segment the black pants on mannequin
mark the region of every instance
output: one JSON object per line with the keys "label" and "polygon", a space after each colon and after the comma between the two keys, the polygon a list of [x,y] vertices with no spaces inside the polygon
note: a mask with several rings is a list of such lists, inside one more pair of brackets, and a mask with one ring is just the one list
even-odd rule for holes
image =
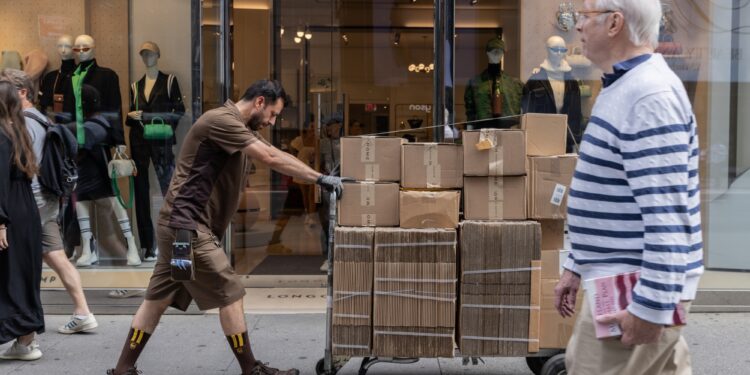
{"label": "black pants on mannequin", "polygon": [[156,141],[145,141],[131,136],[131,156],[136,165],[138,172],[134,179],[136,216],[140,245],[146,252],[144,258],[154,254],[154,229],[151,216],[151,206],[149,176],[149,167],[152,162],[160,186],[162,197],[167,193],[174,169],[174,155],[172,149],[172,140]]}

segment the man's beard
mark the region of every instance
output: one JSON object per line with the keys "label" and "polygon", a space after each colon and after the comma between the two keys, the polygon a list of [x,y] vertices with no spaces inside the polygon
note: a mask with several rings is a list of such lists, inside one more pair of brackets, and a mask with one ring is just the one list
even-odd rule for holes
{"label": "man's beard", "polygon": [[263,122],[263,117],[262,113],[257,113],[252,115],[251,116],[247,121],[247,125],[251,130],[256,131],[260,130],[265,127],[266,127],[267,124]]}

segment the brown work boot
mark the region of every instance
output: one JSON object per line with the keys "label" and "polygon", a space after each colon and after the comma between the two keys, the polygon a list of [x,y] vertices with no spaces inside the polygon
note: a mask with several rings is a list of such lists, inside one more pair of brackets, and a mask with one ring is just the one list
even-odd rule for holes
{"label": "brown work boot", "polygon": [[138,375],[143,373],[135,367],[132,367],[121,374],[117,374],[115,373],[115,369],[111,369],[107,370],[106,374],[109,375]]}
{"label": "brown work boot", "polygon": [[299,375],[299,370],[295,369],[281,370],[274,368],[269,367],[265,364],[259,361],[256,361],[256,366],[251,370],[249,374],[242,374],[245,375]]}

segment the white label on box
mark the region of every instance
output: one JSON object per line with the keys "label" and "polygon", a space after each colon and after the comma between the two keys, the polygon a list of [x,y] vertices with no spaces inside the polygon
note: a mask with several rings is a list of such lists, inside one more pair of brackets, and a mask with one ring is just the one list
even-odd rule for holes
{"label": "white label on box", "polygon": [[365,180],[371,181],[375,181],[379,180],[380,176],[379,171],[379,164],[365,164]]}
{"label": "white label on box", "polygon": [[363,214],[361,215],[362,219],[362,226],[368,227],[375,226],[376,226],[377,222],[376,218],[376,214],[372,213],[370,214]]}
{"label": "white label on box", "polygon": [[361,183],[362,190],[361,188],[361,201],[360,205],[363,207],[375,207],[375,184],[371,183]]}
{"label": "white label on box", "polygon": [[556,184],[551,198],[550,203],[554,205],[559,206],[561,205],[566,191],[566,186],[560,184]]}
{"label": "white label on box", "polygon": [[503,219],[503,210],[504,196],[503,191],[504,181],[502,177],[490,177],[488,180],[489,193],[488,200],[488,213],[489,219]]}
{"label": "white label on box", "polygon": [[429,188],[436,188],[440,187],[441,177],[441,170],[440,166],[438,162],[438,145],[435,143],[430,143],[424,145],[424,164],[426,168],[426,183]]}
{"label": "white label on box", "polygon": [[375,137],[363,137],[361,144],[362,144],[361,151],[361,163],[370,163],[375,162],[376,148],[376,141]]}
{"label": "white label on box", "polygon": [[500,176],[504,175],[503,150],[502,145],[498,144],[495,147],[489,150],[489,171],[491,176]]}

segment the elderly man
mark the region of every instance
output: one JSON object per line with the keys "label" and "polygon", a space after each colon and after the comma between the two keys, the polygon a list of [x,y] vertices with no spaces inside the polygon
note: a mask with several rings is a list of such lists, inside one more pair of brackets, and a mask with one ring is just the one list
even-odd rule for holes
{"label": "elderly man", "polygon": [[577,29],[581,35],[585,56],[604,71],[603,88],[596,102],[580,148],[580,156],[570,189],[568,220],[572,251],[556,291],[556,307],[563,316],[571,315],[576,304],[575,296],[582,280],[640,270],[640,277],[632,292],[632,302],[627,309],[613,315],[597,318],[601,322],[617,322],[623,331],[619,340],[597,340],[592,315],[585,299],[566,353],[566,367],[571,374],[690,374],[689,350],[679,328],[672,326],[674,313],[680,303],[686,310],[696,293],[699,278],[703,271],[698,168],[699,153],[695,117],[682,83],[669,68],[661,55],[654,53],[661,15],[661,2],[654,0],[586,0],[578,15]]}

